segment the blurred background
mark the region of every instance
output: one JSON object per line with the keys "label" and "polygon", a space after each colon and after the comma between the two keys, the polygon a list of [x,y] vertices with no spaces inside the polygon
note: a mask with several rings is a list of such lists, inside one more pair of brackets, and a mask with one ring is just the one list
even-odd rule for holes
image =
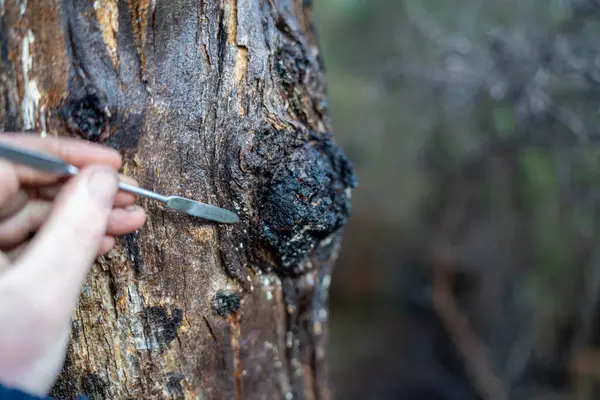
{"label": "blurred background", "polygon": [[600,0],[314,0],[313,9],[327,71],[329,99],[337,139],[352,160],[360,181],[353,195],[353,211],[332,283],[330,344],[335,398],[349,399],[600,399],[600,232],[598,225],[600,202]]}

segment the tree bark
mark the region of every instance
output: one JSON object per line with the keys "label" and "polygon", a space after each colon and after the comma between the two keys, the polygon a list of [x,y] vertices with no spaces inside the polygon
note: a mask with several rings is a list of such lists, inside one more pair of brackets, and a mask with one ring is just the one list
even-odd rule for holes
{"label": "tree bark", "polygon": [[181,195],[237,211],[243,222],[230,226],[214,224],[167,211],[154,201],[139,200],[150,216],[142,231],[121,239],[116,249],[96,263],[83,290],[76,314],[66,365],[52,395],[65,399],[84,392],[93,399],[300,399],[329,399],[326,354],[327,297],[332,267],[340,245],[340,237],[349,209],[350,188],[356,186],[352,168],[332,138],[322,64],[310,14],[310,1],[302,0],[37,0],[0,0],[0,130],[30,130],[46,135],[68,135],[105,143],[120,150],[124,156],[123,172],[136,178],[143,187],[165,194]]}

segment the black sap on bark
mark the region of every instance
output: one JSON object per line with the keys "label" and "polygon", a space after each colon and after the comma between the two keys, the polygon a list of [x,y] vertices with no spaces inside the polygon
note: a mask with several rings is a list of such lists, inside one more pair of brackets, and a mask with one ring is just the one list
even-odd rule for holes
{"label": "black sap on bark", "polygon": [[260,216],[258,230],[258,236],[267,243],[280,268],[276,268],[275,272],[282,275],[295,275],[311,268],[306,262],[311,252],[320,241],[330,236],[342,227],[350,213],[350,189],[356,187],[357,181],[350,162],[330,136],[310,134],[307,141],[301,141],[290,151],[283,151],[289,148],[290,135],[275,131],[267,131],[255,136],[253,150],[254,161],[260,181],[257,197]]}

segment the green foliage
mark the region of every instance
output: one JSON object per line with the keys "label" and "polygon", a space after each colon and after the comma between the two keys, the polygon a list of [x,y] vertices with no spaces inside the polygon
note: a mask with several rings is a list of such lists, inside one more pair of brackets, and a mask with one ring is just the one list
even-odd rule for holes
{"label": "green foliage", "polygon": [[552,152],[546,149],[532,148],[521,150],[519,157],[519,164],[523,179],[521,189],[521,193],[526,204],[534,211],[541,208],[552,209],[556,212],[556,204],[551,205],[547,204],[542,207],[543,203],[554,203],[559,189],[555,166]]}
{"label": "green foliage", "polygon": [[517,129],[515,114],[512,104],[503,103],[499,103],[493,108],[492,113],[492,123],[495,130],[499,134],[504,137],[514,134],[516,127]]}
{"label": "green foliage", "polygon": [[560,211],[560,185],[557,178],[556,163],[552,151],[532,148],[521,151],[519,158],[519,163],[522,180],[520,193],[526,213],[524,217],[529,219],[534,258],[533,273],[533,279],[540,279],[544,282],[551,282],[555,279],[560,279],[564,273],[570,266],[568,231],[565,230]]}

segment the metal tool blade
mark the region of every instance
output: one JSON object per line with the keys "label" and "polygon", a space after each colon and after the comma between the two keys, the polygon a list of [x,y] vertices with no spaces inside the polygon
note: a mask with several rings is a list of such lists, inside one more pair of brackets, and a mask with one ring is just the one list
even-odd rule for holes
{"label": "metal tool blade", "polygon": [[237,223],[240,221],[238,216],[234,213],[230,211],[214,206],[177,196],[171,196],[166,203],[168,207],[178,211],[184,212],[190,215],[207,219],[222,223],[231,224]]}
{"label": "metal tool blade", "polygon": [[5,143],[0,143],[0,158],[4,158],[17,163],[25,165],[43,171],[60,175],[77,175],[78,169],[58,158],[46,154],[40,153],[26,149],[18,148],[12,146]]}

